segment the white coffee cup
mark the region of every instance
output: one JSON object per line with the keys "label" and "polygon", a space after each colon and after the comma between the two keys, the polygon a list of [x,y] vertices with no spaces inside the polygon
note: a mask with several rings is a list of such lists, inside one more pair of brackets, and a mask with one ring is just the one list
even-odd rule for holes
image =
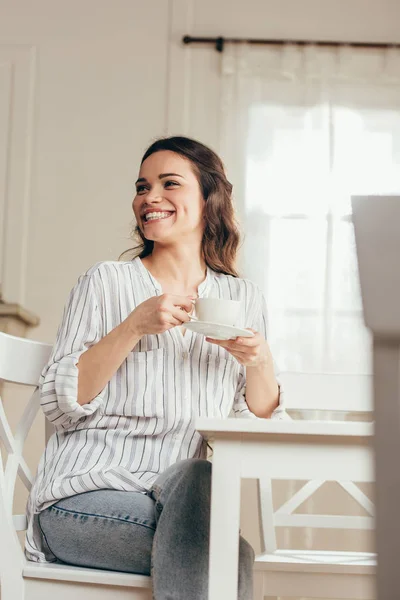
{"label": "white coffee cup", "polygon": [[195,317],[200,321],[210,322],[233,326],[236,325],[239,317],[241,305],[241,301],[231,300],[216,298],[200,298],[195,300]]}

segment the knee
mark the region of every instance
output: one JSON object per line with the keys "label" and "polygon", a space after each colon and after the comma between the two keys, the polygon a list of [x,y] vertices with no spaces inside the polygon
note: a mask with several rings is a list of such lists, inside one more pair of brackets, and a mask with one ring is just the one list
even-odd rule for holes
{"label": "knee", "polygon": [[211,481],[211,464],[209,461],[202,459],[188,459],[179,463],[179,471],[188,481],[193,482],[204,482]]}
{"label": "knee", "polygon": [[241,600],[248,600],[253,597],[253,568],[255,555],[252,546],[242,537],[240,537],[239,550],[239,562],[238,585],[238,598]]}
{"label": "knee", "polygon": [[211,488],[211,465],[208,461],[200,459],[186,459],[176,463],[167,469],[157,480],[153,486],[153,498],[163,506],[164,506],[168,498],[177,494],[182,499],[183,497],[195,499],[202,505],[208,505],[210,500]]}
{"label": "knee", "polygon": [[251,545],[240,535],[239,548],[239,557],[240,567],[247,572],[252,570],[255,557],[254,551]]}
{"label": "knee", "polygon": [[186,487],[203,492],[210,492],[211,488],[211,463],[203,459],[186,459],[176,464],[176,480],[178,481]]}

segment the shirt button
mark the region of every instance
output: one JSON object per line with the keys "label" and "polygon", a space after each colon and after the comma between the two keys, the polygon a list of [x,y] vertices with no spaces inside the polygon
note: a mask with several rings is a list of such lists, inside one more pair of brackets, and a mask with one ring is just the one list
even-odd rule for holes
{"label": "shirt button", "polygon": [[182,353],[182,357],[185,359],[187,359],[189,355],[189,353],[185,351],[185,352]]}

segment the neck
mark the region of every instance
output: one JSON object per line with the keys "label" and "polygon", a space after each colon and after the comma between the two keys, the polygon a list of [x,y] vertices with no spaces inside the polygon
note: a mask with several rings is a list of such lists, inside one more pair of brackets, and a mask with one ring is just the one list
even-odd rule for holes
{"label": "neck", "polygon": [[190,291],[197,288],[200,283],[205,279],[206,273],[206,264],[202,254],[201,247],[188,245],[161,247],[155,243],[152,254],[145,258],[143,262],[155,278],[164,284],[162,288],[179,288]]}

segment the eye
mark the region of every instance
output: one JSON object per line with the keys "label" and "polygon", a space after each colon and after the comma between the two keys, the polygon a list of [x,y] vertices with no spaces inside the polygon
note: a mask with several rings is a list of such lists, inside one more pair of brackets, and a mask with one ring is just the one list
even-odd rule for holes
{"label": "eye", "polygon": [[144,193],[148,187],[149,186],[143,185],[138,185],[136,188],[136,193],[139,195]]}
{"label": "eye", "polygon": [[164,187],[170,187],[179,186],[179,183],[175,181],[169,180],[164,183]]}

